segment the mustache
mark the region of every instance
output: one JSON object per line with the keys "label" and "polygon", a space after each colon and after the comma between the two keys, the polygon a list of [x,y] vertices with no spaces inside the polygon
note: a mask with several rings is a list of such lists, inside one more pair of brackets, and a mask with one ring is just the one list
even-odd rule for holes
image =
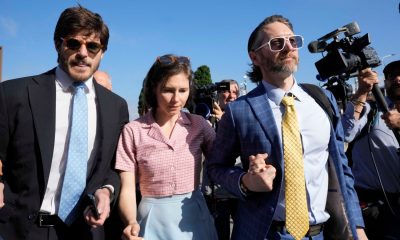
{"label": "mustache", "polygon": [[283,56],[279,57],[279,61],[280,59],[281,61],[287,58],[291,58],[296,60],[297,59],[296,56],[295,56],[291,54],[287,54],[285,55],[281,55]]}
{"label": "mustache", "polygon": [[71,60],[71,65],[77,66],[80,65],[85,65],[90,67],[91,65],[90,63],[84,60],[73,60],[72,62]]}

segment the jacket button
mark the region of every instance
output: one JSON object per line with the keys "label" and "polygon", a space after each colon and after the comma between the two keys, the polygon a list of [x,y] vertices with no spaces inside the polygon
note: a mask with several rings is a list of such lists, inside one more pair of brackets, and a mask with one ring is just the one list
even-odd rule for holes
{"label": "jacket button", "polygon": [[28,217],[29,220],[32,220],[36,218],[36,214],[30,214]]}

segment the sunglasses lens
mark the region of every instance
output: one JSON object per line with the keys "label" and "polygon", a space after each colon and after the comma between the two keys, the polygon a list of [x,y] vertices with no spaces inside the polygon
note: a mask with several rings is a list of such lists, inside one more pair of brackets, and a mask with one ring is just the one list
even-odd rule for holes
{"label": "sunglasses lens", "polygon": [[292,47],[295,48],[301,48],[303,45],[303,38],[301,36],[297,36],[297,35],[295,36],[291,36],[289,39],[289,41]]}
{"label": "sunglasses lens", "polygon": [[81,45],[80,41],[77,40],[72,38],[70,40],[69,38],[66,42],[67,49],[68,48],[72,50],[77,50],[79,49]]}
{"label": "sunglasses lens", "polygon": [[183,57],[178,57],[177,60],[179,63],[187,64],[191,63],[190,62],[188,57],[181,56]]}
{"label": "sunglasses lens", "polygon": [[283,37],[275,37],[277,38],[272,38],[269,42],[270,47],[272,51],[279,51],[283,49],[285,45],[285,38]]}
{"label": "sunglasses lens", "polygon": [[86,47],[89,52],[94,53],[98,53],[100,51],[101,47],[102,46],[98,43],[94,42],[88,42],[87,44],[86,42]]}
{"label": "sunglasses lens", "polygon": [[174,61],[174,59],[170,56],[160,56],[162,57],[158,57],[158,60],[161,64],[168,65],[172,64]]}
{"label": "sunglasses lens", "polygon": [[165,56],[158,57],[157,59],[159,62],[160,63],[164,65],[170,65],[175,63],[176,62],[185,64],[189,64],[190,62],[188,57],[180,56],[179,57],[173,56],[163,55]]}
{"label": "sunglasses lens", "polygon": [[90,53],[96,54],[102,49],[102,45],[96,42],[88,42],[80,41],[76,39],[72,38],[69,39],[65,41],[66,43],[67,48],[71,50],[76,51],[80,49],[82,44],[84,43],[87,49]]}

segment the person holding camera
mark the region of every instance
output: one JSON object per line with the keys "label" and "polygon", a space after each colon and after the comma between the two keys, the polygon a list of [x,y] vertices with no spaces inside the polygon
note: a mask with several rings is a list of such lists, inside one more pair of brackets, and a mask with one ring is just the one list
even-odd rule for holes
{"label": "person holding camera", "polygon": [[352,162],[352,168],[355,179],[355,187],[358,194],[366,226],[365,230],[369,239],[400,239],[400,160],[399,143],[396,139],[393,131],[399,131],[400,127],[400,114],[395,105],[399,103],[400,97],[398,91],[400,88],[400,61],[396,61],[387,65],[383,70],[385,78],[385,86],[388,96],[386,99],[390,111],[385,113],[380,110],[374,101],[368,101],[369,94],[374,84],[378,84],[378,77],[377,73],[368,68],[360,71],[358,78],[358,88],[347,108],[342,119],[346,141],[351,143],[347,153]]}
{"label": "person holding camera", "polygon": [[[231,231],[231,221],[235,214],[237,206],[237,198],[219,185],[209,181],[209,177],[206,175],[207,171],[203,171],[203,176],[202,189],[207,202],[208,207],[214,218],[214,222],[218,235],[218,240],[229,240]],[[239,85],[236,80],[230,79],[220,80],[220,84],[229,84],[229,88],[218,91],[217,96],[217,101],[213,101],[213,114],[210,116],[215,119],[215,129],[217,130],[218,126],[218,122],[221,118],[227,105],[237,99],[239,95]],[[237,159],[237,164],[240,165],[240,159]]]}
{"label": "person holding camera", "polygon": [[[200,174],[202,167],[202,154],[209,155],[215,135],[214,130],[205,119],[201,116],[182,111],[188,101],[193,80],[190,61],[187,57],[168,54],[158,57],[150,69],[144,81],[144,97],[145,105],[150,107],[150,112],[126,125],[121,135],[116,156],[116,169],[120,170],[121,184],[121,191],[119,203],[121,215],[126,227],[123,232],[123,239],[149,239],[153,240],[176,239],[204,239],[217,240],[217,235],[212,220],[203,196],[199,188],[200,184]],[[138,179],[142,198],[137,209],[136,204],[136,179]]]}
{"label": "person holding camera", "polygon": [[[280,15],[272,15],[261,22],[251,34],[248,43],[248,50],[253,69],[247,74],[252,81],[259,84],[256,88],[228,105],[219,123],[216,139],[211,154],[207,159],[208,165],[207,170],[212,181],[219,184],[240,199],[234,221],[232,239],[322,239],[326,238],[343,239],[366,239],[363,228],[364,224],[356,193],[353,186],[353,178],[344,153],[342,124],[338,120],[340,116],[335,99],[330,92],[316,87],[332,107],[334,121],[330,121],[328,115],[315,99],[299,85],[294,77],[299,61],[298,49],[303,46],[303,37],[294,33],[292,25],[288,19]],[[235,166],[235,160],[239,155],[244,168]]]}
{"label": "person holding camera", "polygon": [[213,113],[211,116],[215,118],[217,122],[220,120],[228,103],[235,101],[239,96],[239,85],[236,80],[230,79],[226,79],[219,82],[222,83],[229,83],[229,89],[222,90],[218,92],[217,97],[217,101],[213,101]]}

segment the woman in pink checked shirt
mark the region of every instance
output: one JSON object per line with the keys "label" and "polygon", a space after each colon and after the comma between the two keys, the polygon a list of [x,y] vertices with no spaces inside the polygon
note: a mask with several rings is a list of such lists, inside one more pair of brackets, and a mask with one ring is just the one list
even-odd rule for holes
{"label": "woman in pink checked shirt", "polygon": [[[172,55],[165,55],[158,58],[150,69],[144,81],[144,91],[145,105],[152,109],[145,115],[133,121],[126,125],[121,135],[117,151],[116,169],[120,170],[121,186],[119,205],[122,218],[126,226],[123,232],[123,239],[169,240],[184,239],[215,240],[217,237],[212,218],[199,188],[202,163],[202,154],[208,155],[216,133],[206,120],[200,116],[181,111],[189,98],[192,81],[192,72],[189,59],[185,57]],[[136,209],[135,189],[135,179],[139,180],[140,189],[143,198]]]}

